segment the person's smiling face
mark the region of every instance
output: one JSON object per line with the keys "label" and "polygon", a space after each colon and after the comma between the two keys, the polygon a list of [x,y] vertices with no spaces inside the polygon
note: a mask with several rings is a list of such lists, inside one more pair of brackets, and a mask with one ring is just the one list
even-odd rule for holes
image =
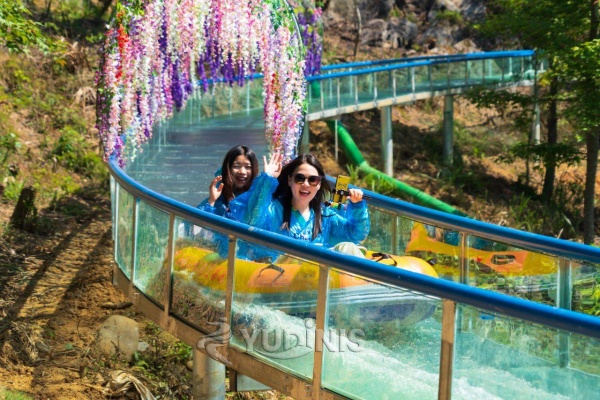
{"label": "person's smiling face", "polygon": [[243,189],[252,178],[252,165],[250,160],[244,155],[238,155],[234,161],[231,167],[232,179],[236,189],[239,190]]}
{"label": "person's smiling face", "polygon": [[288,178],[288,183],[291,189],[292,195],[292,206],[297,210],[302,211],[308,207],[310,203],[317,193],[321,186],[320,180],[321,178],[316,168],[309,164],[305,163],[299,166]]}

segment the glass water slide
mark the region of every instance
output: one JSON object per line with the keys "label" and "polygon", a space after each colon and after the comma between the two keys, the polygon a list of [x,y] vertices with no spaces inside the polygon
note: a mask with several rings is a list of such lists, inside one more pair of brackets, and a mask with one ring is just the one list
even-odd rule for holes
{"label": "glass water slide", "polygon": [[[207,334],[230,368],[295,398],[412,399],[588,399],[597,397],[600,380],[600,319],[594,316],[599,311],[600,249],[498,226],[432,210],[370,192],[371,233],[364,245],[375,252],[436,258],[437,278],[388,265],[337,253],[198,211],[195,207],[207,194],[208,185],[228,148],[239,143],[251,146],[259,156],[268,152],[262,117],[262,87],[259,77],[242,87],[216,86],[212,93],[199,95],[169,121],[154,128],[153,137],[135,161],[123,169],[110,162],[117,283],[148,317],[193,347]],[[370,66],[321,79],[322,94],[309,103],[309,119],[330,116],[350,108],[373,107],[462,90],[472,84],[519,85],[531,78],[531,55],[508,52],[455,60],[435,58]],[[276,265],[237,259],[234,250],[249,245],[282,253]],[[182,227],[194,225],[191,237]],[[225,247],[227,254],[215,252]]]}

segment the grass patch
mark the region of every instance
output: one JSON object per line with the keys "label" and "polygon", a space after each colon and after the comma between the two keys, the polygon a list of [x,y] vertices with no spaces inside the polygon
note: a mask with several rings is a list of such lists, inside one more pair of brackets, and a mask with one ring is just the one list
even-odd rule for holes
{"label": "grass patch", "polygon": [[35,398],[23,392],[17,391],[13,391],[8,389],[0,388],[0,398],[6,400],[32,400]]}

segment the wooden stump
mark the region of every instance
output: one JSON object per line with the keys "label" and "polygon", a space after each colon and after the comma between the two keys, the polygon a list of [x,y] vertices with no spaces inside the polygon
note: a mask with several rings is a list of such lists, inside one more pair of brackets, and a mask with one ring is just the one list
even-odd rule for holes
{"label": "wooden stump", "polygon": [[36,191],[31,187],[26,187],[21,190],[20,195],[12,215],[9,223],[11,227],[22,230],[26,227],[28,222],[32,222],[37,213],[34,203]]}

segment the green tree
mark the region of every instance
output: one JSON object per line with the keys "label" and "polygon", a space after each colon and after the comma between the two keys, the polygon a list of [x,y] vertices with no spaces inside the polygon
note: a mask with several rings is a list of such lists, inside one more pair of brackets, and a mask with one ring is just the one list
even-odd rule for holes
{"label": "green tree", "polygon": [[585,137],[586,149],[586,170],[584,196],[584,243],[593,243],[595,235],[595,222],[594,215],[596,194],[595,189],[600,143],[600,46],[598,18],[598,5],[597,0],[591,0],[589,40],[574,47],[561,59],[556,72],[557,77],[569,85],[566,115]]}
{"label": "green tree", "polygon": [[43,34],[41,24],[33,20],[30,11],[23,5],[22,0],[0,0],[0,45],[6,47],[9,51],[18,52],[22,52],[26,51],[28,47],[34,46],[44,51],[48,51],[51,46],[51,40]]}
{"label": "green tree", "polygon": [[[540,94],[540,103],[546,107],[547,146],[557,146],[559,136],[558,123],[560,117],[569,119],[575,128],[585,136],[587,165],[584,210],[584,243],[592,243],[594,238],[594,186],[597,169],[598,143],[598,128],[596,124],[600,122],[600,108],[597,103],[599,76],[597,45],[593,44],[598,35],[598,7],[597,0],[580,1],[576,0],[555,1],[551,0],[493,0],[489,6],[490,14],[484,23],[480,26],[481,32],[490,37],[499,39],[510,46],[535,49],[538,55],[548,60],[549,66],[545,88]],[[557,163],[565,157],[555,151],[537,151],[544,156],[543,162],[545,169],[543,196],[547,199],[552,198]],[[562,115],[558,103],[564,100],[566,105],[566,112]]]}

